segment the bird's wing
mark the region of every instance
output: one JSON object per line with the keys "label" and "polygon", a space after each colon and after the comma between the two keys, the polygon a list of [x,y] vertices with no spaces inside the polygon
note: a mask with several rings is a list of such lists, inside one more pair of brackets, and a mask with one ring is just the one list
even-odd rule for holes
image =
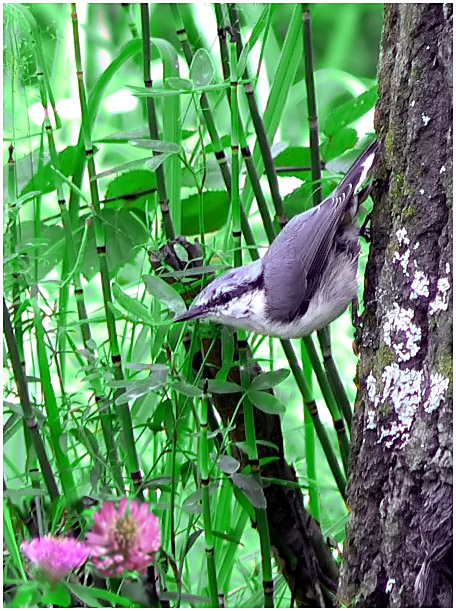
{"label": "bird's wing", "polygon": [[348,213],[352,219],[356,214],[359,202],[352,197],[370,174],[380,144],[375,140],[355,161],[347,172],[344,178],[329,197],[318,206],[293,218],[285,227],[273,243],[262,260],[263,274],[270,316],[278,320],[291,320],[299,313],[303,315],[319,283],[331,249],[333,245],[334,237],[343,216]]}
{"label": "bird's wing", "polygon": [[346,190],[335,197],[330,197],[317,207],[295,217],[288,223],[270,247],[263,259],[263,275],[268,304],[268,313],[271,318],[283,321],[292,320],[299,313],[304,314],[319,282],[333,244],[335,235],[345,208],[345,202],[352,194],[352,189],[350,184]]}

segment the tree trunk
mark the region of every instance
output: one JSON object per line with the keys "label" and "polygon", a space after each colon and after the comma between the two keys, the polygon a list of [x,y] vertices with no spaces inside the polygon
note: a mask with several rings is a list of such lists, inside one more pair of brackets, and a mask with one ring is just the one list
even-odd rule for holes
{"label": "tree trunk", "polygon": [[359,389],[352,439],[351,475],[347,494],[352,513],[348,527],[339,590],[340,597],[347,605],[371,607],[451,606],[452,479],[452,304],[450,296],[452,281],[452,4],[386,4],[379,81],[379,100],[375,125],[382,143],[380,177],[374,192],[371,251],[366,273],[365,309],[359,343],[360,357],[358,372]]}

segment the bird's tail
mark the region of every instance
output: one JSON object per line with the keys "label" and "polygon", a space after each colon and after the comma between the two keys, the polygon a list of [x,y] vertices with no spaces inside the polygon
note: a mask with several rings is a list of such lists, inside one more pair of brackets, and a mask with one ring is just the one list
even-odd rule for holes
{"label": "bird's tail", "polygon": [[344,193],[347,195],[351,190],[351,195],[355,194],[368,177],[371,171],[380,145],[376,139],[354,162],[347,172],[343,179],[336,188],[332,194],[333,198],[337,196]]}

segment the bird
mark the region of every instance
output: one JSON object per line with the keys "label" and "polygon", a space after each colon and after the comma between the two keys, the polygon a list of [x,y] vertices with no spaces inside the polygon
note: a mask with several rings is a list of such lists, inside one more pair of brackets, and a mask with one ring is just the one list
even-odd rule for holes
{"label": "bird", "polygon": [[359,206],[369,194],[369,188],[359,190],[371,174],[379,147],[378,141],[374,141],[356,160],[333,192],[318,205],[293,217],[276,237],[262,258],[228,271],[210,282],[194,300],[188,310],[174,318],[173,322],[204,319],[263,335],[285,339],[300,338],[324,327],[341,315],[356,297],[358,288],[357,275],[360,229],[355,222]]}

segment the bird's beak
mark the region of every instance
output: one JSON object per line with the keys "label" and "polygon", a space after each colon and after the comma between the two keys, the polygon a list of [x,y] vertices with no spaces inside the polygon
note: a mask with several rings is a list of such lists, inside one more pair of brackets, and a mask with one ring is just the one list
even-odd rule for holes
{"label": "bird's beak", "polygon": [[202,306],[194,306],[196,307],[191,307],[185,312],[179,315],[173,319],[173,322],[181,322],[201,318],[207,313],[207,309]]}

